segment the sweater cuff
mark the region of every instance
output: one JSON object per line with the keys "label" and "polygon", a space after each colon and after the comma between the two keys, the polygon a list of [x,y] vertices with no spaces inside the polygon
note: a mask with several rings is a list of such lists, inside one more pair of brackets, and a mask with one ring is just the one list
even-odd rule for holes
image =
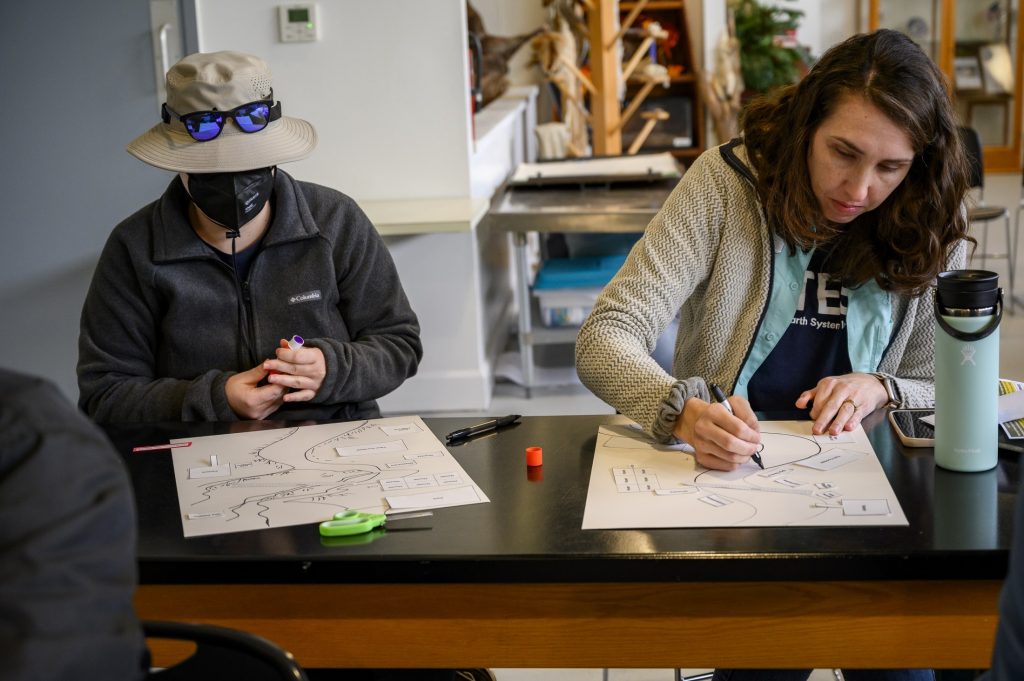
{"label": "sweater cuff", "polygon": [[686,400],[692,397],[697,397],[706,401],[710,401],[710,393],[704,378],[692,377],[674,383],[661,403],[652,428],[652,434],[658,442],[668,442],[676,439],[673,432],[676,421],[684,409]]}
{"label": "sweater cuff", "polygon": [[226,384],[228,379],[237,372],[222,372],[211,382],[211,402],[218,421],[236,421],[240,420],[231,408],[226,395]]}

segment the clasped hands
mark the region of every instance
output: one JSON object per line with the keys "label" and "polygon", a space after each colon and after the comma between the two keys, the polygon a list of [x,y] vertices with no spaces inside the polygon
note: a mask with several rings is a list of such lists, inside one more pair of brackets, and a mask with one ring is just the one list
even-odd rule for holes
{"label": "clasped hands", "polygon": [[[239,418],[259,420],[265,418],[277,410],[284,402],[299,402],[311,400],[321,386],[326,374],[326,362],[322,351],[316,347],[304,346],[292,351],[286,339],[282,339],[276,351],[276,358],[266,360],[252,369],[232,375],[226,382],[226,394],[229,405]],[[265,378],[267,383],[261,385]]]}
{"label": "clasped hands", "polygon": [[[741,396],[731,396],[728,401],[735,414],[730,414],[722,404],[707,402],[698,398],[688,399],[673,428],[673,434],[694,448],[697,462],[709,469],[731,471],[746,463],[761,445],[759,425],[748,401]],[[796,408],[805,409],[811,404],[812,433],[819,435],[827,433],[833,435],[856,428],[865,416],[887,403],[888,396],[880,380],[871,374],[852,373],[820,379],[815,387],[801,393],[795,403]]]}

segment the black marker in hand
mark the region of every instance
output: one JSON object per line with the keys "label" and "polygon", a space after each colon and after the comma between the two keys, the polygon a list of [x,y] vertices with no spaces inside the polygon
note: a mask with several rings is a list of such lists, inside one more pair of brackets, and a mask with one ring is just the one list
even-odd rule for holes
{"label": "black marker in hand", "polygon": [[[735,415],[733,410],[723,390],[716,384],[712,383],[708,386],[714,400],[722,404],[731,415]],[[753,461],[763,470],[764,466],[759,452],[755,452],[752,456]]]}

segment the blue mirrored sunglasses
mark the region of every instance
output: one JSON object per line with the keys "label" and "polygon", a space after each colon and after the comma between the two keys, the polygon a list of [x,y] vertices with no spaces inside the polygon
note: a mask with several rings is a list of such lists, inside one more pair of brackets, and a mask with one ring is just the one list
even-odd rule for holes
{"label": "blue mirrored sunglasses", "polygon": [[241,105],[229,111],[200,111],[182,114],[172,111],[164,102],[161,113],[163,122],[169,125],[172,116],[182,122],[190,136],[197,141],[210,141],[219,136],[228,118],[233,119],[238,127],[245,133],[254,133],[264,129],[269,123],[281,117],[281,102],[273,103],[273,92],[270,98]]}

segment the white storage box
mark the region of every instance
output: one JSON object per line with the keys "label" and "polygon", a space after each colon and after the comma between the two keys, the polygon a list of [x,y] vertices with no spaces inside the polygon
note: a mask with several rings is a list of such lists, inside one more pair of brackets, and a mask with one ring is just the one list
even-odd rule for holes
{"label": "white storage box", "polygon": [[549,327],[557,327],[580,326],[591,311],[602,288],[598,287],[568,288],[535,289],[534,293],[537,297],[539,302],[541,323]]}

